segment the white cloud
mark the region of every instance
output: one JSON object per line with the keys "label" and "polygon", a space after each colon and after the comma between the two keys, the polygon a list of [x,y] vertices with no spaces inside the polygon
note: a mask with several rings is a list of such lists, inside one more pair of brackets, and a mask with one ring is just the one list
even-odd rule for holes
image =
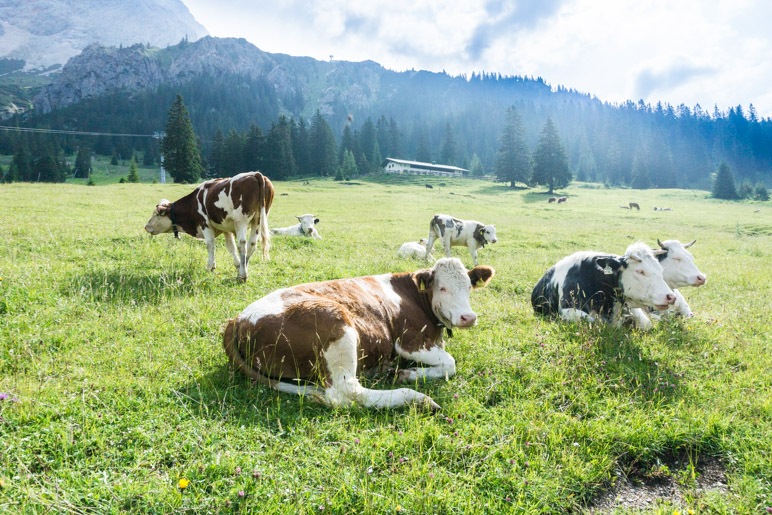
{"label": "white cloud", "polygon": [[392,70],[424,69],[458,74],[485,71],[511,75],[540,76],[553,86],[564,85],[614,103],[641,99],[652,104],[660,101],[691,106],[698,103],[710,111],[715,103],[723,110],[732,106],[754,104],[760,116],[772,117],[772,93],[767,85],[772,81],[772,40],[767,22],[772,18],[772,3],[765,0],[655,0],[647,2],[628,0],[450,0],[441,3],[431,0],[373,0],[369,2],[279,0],[274,2],[194,0],[183,0],[200,23],[216,36],[243,37],[265,51],[325,59],[332,55],[335,59],[355,61],[373,60]]}

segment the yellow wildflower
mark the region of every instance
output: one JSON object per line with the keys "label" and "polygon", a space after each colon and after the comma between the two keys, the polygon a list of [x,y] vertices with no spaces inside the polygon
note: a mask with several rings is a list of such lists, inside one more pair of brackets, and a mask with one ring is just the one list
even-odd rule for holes
{"label": "yellow wildflower", "polygon": [[189,480],[185,478],[181,478],[178,482],[178,487],[181,491],[185,489],[189,486],[190,482]]}

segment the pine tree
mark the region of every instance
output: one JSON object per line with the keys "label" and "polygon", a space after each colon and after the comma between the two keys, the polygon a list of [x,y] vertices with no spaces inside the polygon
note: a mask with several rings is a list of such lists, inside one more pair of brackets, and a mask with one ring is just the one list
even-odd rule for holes
{"label": "pine tree", "polygon": [[768,190],[766,186],[763,182],[759,182],[755,187],[755,199],[761,201],[769,201],[770,198]]}
{"label": "pine tree", "polygon": [[310,155],[314,173],[323,176],[334,176],[336,170],[338,166],[337,149],[334,135],[329,125],[318,110],[312,120],[309,133]]}
{"label": "pine tree", "polygon": [[454,132],[450,123],[447,122],[441,145],[440,158],[441,163],[445,165],[455,166],[457,162],[457,157],[458,151],[456,139]]}
{"label": "pine tree", "polygon": [[737,198],[737,194],[733,175],[729,167],[725,162],[721,162],[714,181],[712,195],[715,198],[732,200]]}
{"label": "pine tree", "polygon": [[552,194],[555,188],[561,188],[567,186],[571,179],[566,152],[560,139],[558,132],[551,119],[548,117],[539,139],[539,143],[533,158],[534,163],[532,180],[534,184],[548,185],[548,193]]}
{"label": "pine tree", "polygon": [[200,153],[188,112],[181,95],[178,94],[169,111],[165,137],[162,141],[161,150],[164,156],[164,167],[176,183],[192,183],[198,181],[204,172]]}
{"label": "pine tree", "polygon": [[74,167],[74,177],[87,178],[89,177],[92,170],[91,159],[91,150],[85,146],[78,149]]}
{"label": "pine tree", "polygon": [[342,166],[340,167],[342,175],[345,180],[348,180],[358,175],[358,172],[356,162],[354,155],[351,150],[346,150],[344,154],[344,158]]}
{"label": "pine tree", "polygon": [[129,164],[129,172],[126,181],[130,183],[140,183],[136,161],[133,157]]}
{"label": "pine tree", "polygon": [[530,181],[533,172],[530,151],[525,140],[525,130],[521,119],[515,108],[512,106],[507,109],[506,116],[506,123],[499,141],[496,164],[496,175],[499,181],[509,182],[511,188],[515,188],[517,182],[526,183]]}
{"label": "pine tree", "polygon": [[286,179],[293,176],[297,173],[296,163],[294,158],[290,124],[286,116],[281,115],[276,123],[272,125],[267,137],[264,159],[264,173],[273,179]]}

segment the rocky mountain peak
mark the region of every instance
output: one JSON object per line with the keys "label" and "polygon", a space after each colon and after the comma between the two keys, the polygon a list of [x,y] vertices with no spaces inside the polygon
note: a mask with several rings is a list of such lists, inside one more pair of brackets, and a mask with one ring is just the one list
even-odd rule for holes
{"label": "rocky mountain peak", "polygon": [[15,59],[24,61],[24,70],[44,69],[61,66],[88,46],[95,43],[107,46],[129,46],[139,43],[160,48],[176,44],[185,39],[194,41],[208,34],[206,28],[196,21],[181,0],[2,0],[0,4],[0,59]]}

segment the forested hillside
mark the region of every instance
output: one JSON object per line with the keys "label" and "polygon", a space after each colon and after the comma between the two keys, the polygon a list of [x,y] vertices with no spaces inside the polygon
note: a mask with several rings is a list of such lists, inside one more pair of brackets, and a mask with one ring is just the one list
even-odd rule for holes
{"label": "forested hillside", "polygon": [[[342,164],[346,149],[351,149],[359,164],[358,172],[370,171],[384,157],[436,161],[492,174],[508,107],[514,106],[522,120],[528,145],[533,149],[548,117],[553,121],[567,152],[570,168],[575,178],[628,187],[637,177],[639,187],[678,187],[711,189],[711,176],[723,161],[731,167],[738,181],[772,181],[772,120],[758,118],[752,105],[728,108],[660,104],[652,105],[631,101],[617,106],[562,86],[554,87],[541,78],[481,73],[466,78],[422,71],[392,72],[372,62],[351,63],[265,53],[243,40],[205,38],[194,43],[184,42],[162,50],[139,45],[121,49],[94,47],[69,63],[37,100],[38,110],[6,121],[5,125],[101,133],[149,135],[164,129],[168,111],[177,93],[182,95],[211,173],[223,172],[218,161],[227,141],[243,146],[263,145],[263,151],[243,148],[245,154],[276,156],[277,131],[288,134],[296,163],[277,178],[326,172],[302,155],[302,146],[329,145],[327,130],[310,131],[315,116],[320,116],[330,131],[338,150],[338,164]],[[40,147],[71,156],[81,146],[102,154],[128,156],[136,151],[146,153],[146,159],[157,159],[158,141],[149,137],[1,132],[0,153],[13,154],[23,145],[31,152]],[[85,88],[94,85],[94,76],[104,77],[96,91]]]}

